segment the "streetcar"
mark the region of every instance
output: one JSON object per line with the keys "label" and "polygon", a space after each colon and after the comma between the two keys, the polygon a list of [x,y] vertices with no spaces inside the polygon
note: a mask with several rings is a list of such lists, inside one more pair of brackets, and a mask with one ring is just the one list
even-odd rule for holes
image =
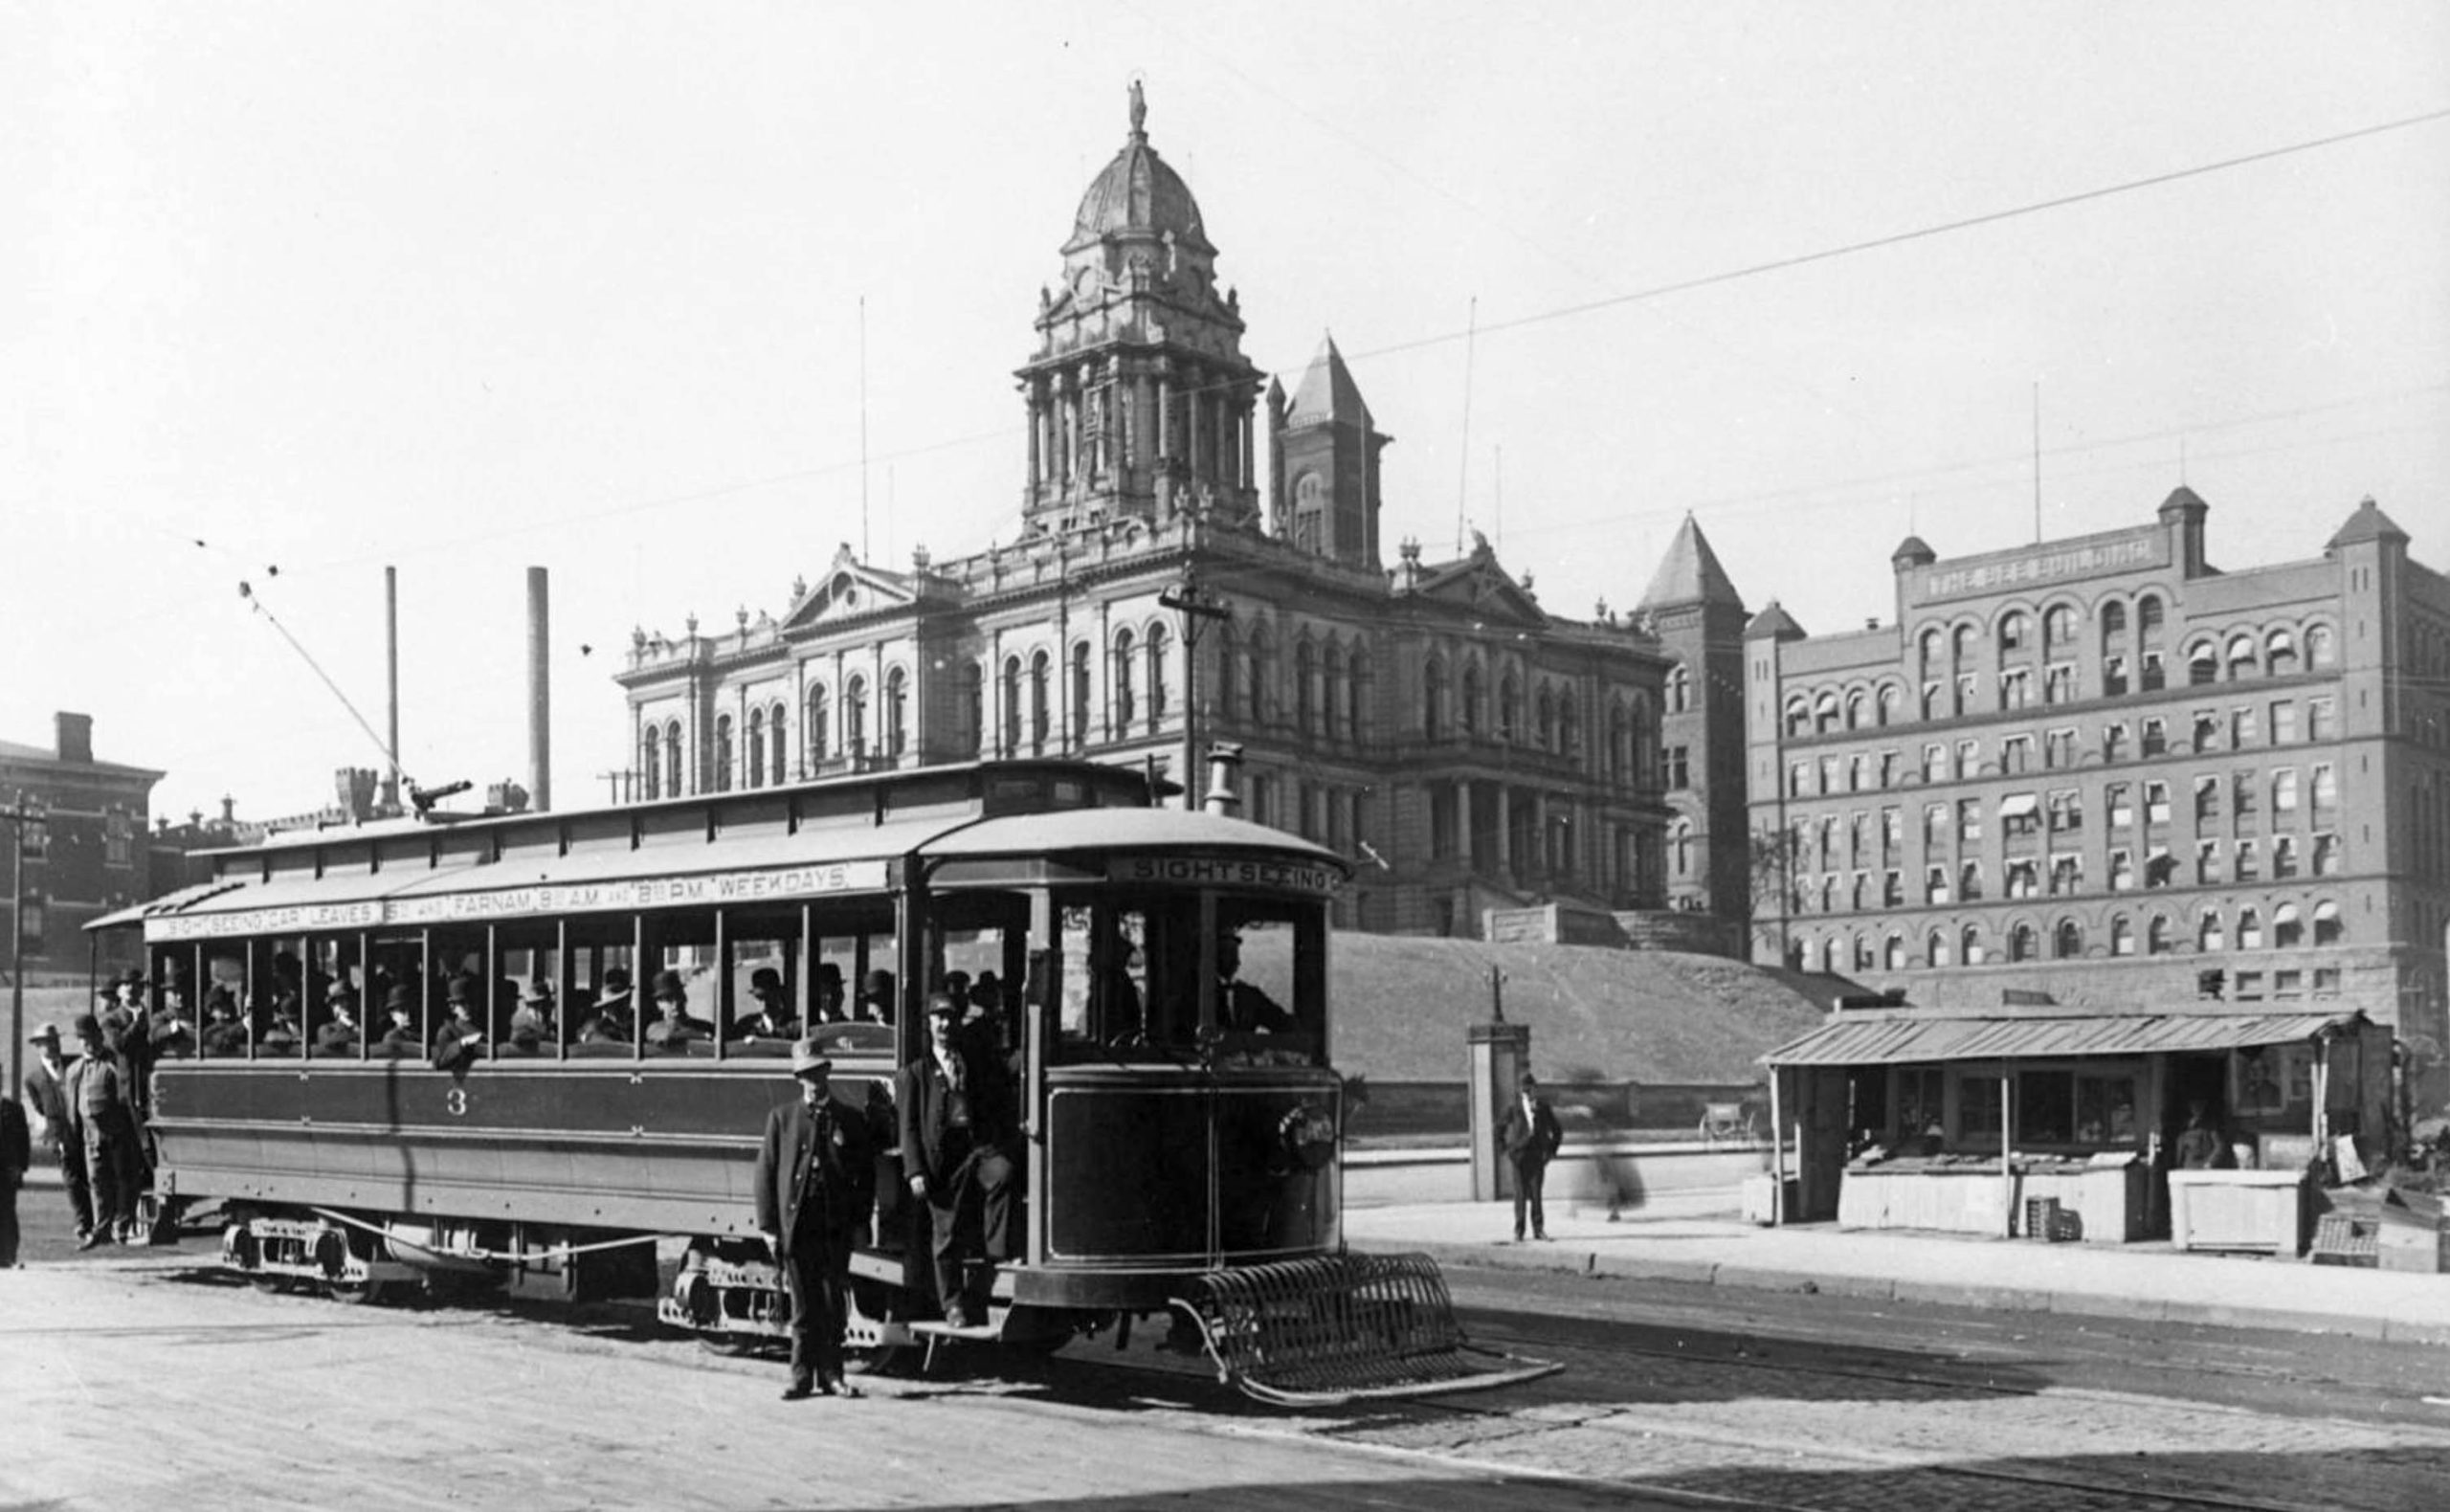
{"label": "streetcar", "polygon": [[[225,1266],[257,1280],[372,1302],[399,1286],[494,1285],[575,1300],[654,1295],[661,1321],[726,1349],[785,1338],[790,1304],[756,1224],[752,1158],[769,1108],[795,1096],[786,1037],[736,1032],[761,1005],[790,1013],[833,1059],[835,1091],[880,1131],[877,1210],[853,1256],[848,1345],[873,1367],[959,1337],[1034,1352],[1161,1318],[1249,1395],[1285,1404],[1461,1390],[1527,1378],[1547,1367],[1475,1350],[1461,1335],[1433,1261],[1348,1251],[1340,1212],[1347,1093],[1332,1060],[1328,901],[1349,872],[1332,851],[1221,812],[1160,807],[1150,778],[1129,768],[1051,760],[947,765],[566,812],[412,817],[287,834],[213,854],[212,880],[95,923],[94,929],[142,929],[151,1001],[225,997],[215,1053],[156,1060],[148,1078],[156,1211],[218,1210]],[[966,1273],[983,1320],[958,1328],[942,1320],[919,1204],[906,1200],[891,1135],[894,1071],[924,1052],[926,999],[947,989],[968,999],[969,1043],[991,1048],[1013,1091],[1014,1254]],[[650,982],[679,983],[706,1034],[660,1034],[642,1011]],[[442,1070],[427,1055],[456,995],[475,1025],[472,1055]],[[1229,1008],[1255,992],[1275,1010],[1268,1030],[1234,1027]],[[363,1015],[355,1041],[323,1032],[353,997]]]}

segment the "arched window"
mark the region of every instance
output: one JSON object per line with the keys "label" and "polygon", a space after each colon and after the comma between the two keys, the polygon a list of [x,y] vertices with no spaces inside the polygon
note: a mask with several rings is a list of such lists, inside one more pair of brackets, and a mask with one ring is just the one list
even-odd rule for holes
{"label": "arched window", "polygon": [[[1091,647],[1086,641],[1074,643],[1070,658],[1068,699],[1071,743],[1076,749],[1086,746],[1089,739],[1091,698]],[[1226,706],[1232,708],[1229,686]]]}
{"label": "arched window", "polygon": [[2076,959],[2082,957],[2083,950],[2081,926],[2072,919],[2062,919],[2058,923],[2054,934],[2054,957],[2058,959]]}
{"label": "arched window", "polygon": [[1007,756],[1018,755],[1021,748],[1023,710],[1022,666],[1018,655],[1006,656],[1001,671],[999,684],[999,700],[1001,711],[998,753]]}
{"label": "arched window", "polygon": [[1937,678],[1946,671],[1942,661],[1944,643],[1940,631],[1934,628],[1924,630],[1918,640],[1919,673],[1924,679]]}
{"label": "arched window", "polygon": [[1498,717],[1498,735],[1503,740],[1512,744],[1520,740],[1523,726],[1523,710],[1520,685],[1512,672],[1508,671],[1501,678]]}
{"label": "arched window", "polygon": [[2148,649],[2159,645],[2164,623],[2164,610],[2162,602],[2156,595],[2147,594],[2140,599],[2137,606],[2137,626],[2140,645]]}
{"label": "arched window", "polygon": [[1481,727],[1483,692],[1481,669],[1477,661],[1467,661],[1462,669],[1459,704],[1457,712],[1462,731],[1468,735],[1478,735]]}
{"label": "arched window", "polygon": [[1323,677],[1325,700],[1325,732],[1330,740],[1349,740],[1352,736],[1350,695],[1344,652],[1340,644],[1331,639],[1323,650]]}
{"label": "arched window", "polygon": [[2265,667],[2271,677],[2292,676],[2298,669],[2298,656],[2294,636],[2287,629],[2280,629],[2270,632],[2265,640]]}
{"label": "arched window", "polygon": [[884,753],[888,758],[899,760],[905,752],[907,742],[907,724],[908,703],[906,672],[896,666],[887,673],[883,686]]}
{"label": "arched window", "polygon": [[1934,967],[1944,967],[1949,965],[1949,948],[1947,935],[1943,931],[1934,930],[1927,935],[1926,943],[1926,961],[1927,966]]}
{"label": "arched window", "polygon": [[1876,710],[1876,721],[1879,725],[1884,727],[1898,721],[1901,715],[1902,696],[1898,686],[1893,684],[1882,684],[1878,693]]}
{"label": "arched window", "polygon": [[1153,730],[1168,717],[1169,700],[1169,639],[1167,630],[1162,625],[1153,625],[1147,630],[1147,643],[1148,723]]}
{"label": "arched window", "polygon": [[2042,621],[2043,636],[2044,655],[2063,654],[2071,647],[2075,639],[2075,615],[2072,608],[2062,604],[2053,606],[2045,611]]}
{"label": "arched window", "polygon": [[1669,848],[1674,875],[1681,879],[1691,875],[1692,849],[1692,825],[1689,819],[1680,818],[1670,826]]}
{"label": "arched window", "polygon": [[768,756],[770,767],[770,782],[779,787],[788,781],[788,723],[789,712],[787,703],[777,701],[771,705],[768,717]]}
{"label": "arched window", "polygon": [[766,775],[766,762],[765,757],[767,738],[765,710],[762,706],[749,711],[746,753],[745,786],[752,789],[764,787]]}
{"label": "arched window", "polygon": [[2225,935],[2221,916],[2216,909],[2206,909],[2200,914],[2196,939],[2196,949],[2200,954],[2225,949]]}
{"label": "arched window", "polygon": [[734,723],[731,714],[718,715],[715,725],[715,746],[713,754],[714,789],[719,792],[730,790],[733,785],[733,766],[735,747]]}
{"label": "arched window", "polygon": [[1044,754],[1052,735],[1052,701],[1051,693],[1052,660],[1047,651],[1040,650],[1033,654],[1029,671],[1029,698],[1031,747],[1034,754]]}
{"label": "arched window", "polygon": [[1570,691],[1560,695],[1558,701],[1559,752],[1570,756],[1578,755],[1582,745],[1577,701]]}
{"label": "arched window", "polygon": [[2251,634],[2238,634],[2229,640],[2227,655],[2227,676],[2232,680],[2253,676],[2256,672],[2259,659],[2257,642]]}
{"label": "arched window", "polygon": [[660,798],[660,731],[649,726],[643,733],[641,744],[640,780],[641,797],[648,800]]}
{"label": "arched window", "polygon": [[2036,960],[2038,954],[2037,930],[2029,923],[2018,923],[2011,929],[2009,938],[2008,958],[2011,963],[2021,963]]}
{"label": "arched window", "polygon": [[2275,948],[2285,949],[2300,946],[2304,940],[2304,926],[2301,912],[2294,902],[2282,902],[2275,907],[2273,918],[2272,942]]}
{"label": "arched window", "polygon": [[1865,727],[1865,717],[1867,701],[1863,693],[1860,689],[1849,693],[1845,701],[1844,723],[1847,729],[1852,730]]}
{"label": "arched window", "polygon": [[1815,702],[1815,733],[1824,734],[1835,733],[1839,727],[1840,708],[1838,697],[1833,691],[1820,693]]}
{"label": "arched window", "polygon": [[2147,930],[2147,948],[2149,953],[2155,956],[2171,954],[2172,949],[2172,932],[2169,919],[2164,915],[2154,915],[2149,922]]}
{"label": "arched window", "polygon": [[828,691],[822,684],[810,686],[806,696],[805,735],[809,768],[813,773],[828,760],[831,727]]}
{"label": "arched window", "polygon": [[970,755],[984,755],[986,740],[984,697],[985,670],[981,663],[966,658],[959,665],[957,676],[960,724],[956,748]]}
{"label": "arched window", "polygon": [[1264,622],[1252,626],[1250,637],[1247,695],[1248,719],[1254,726],[1264,726],[1269,717],[1270,706],[1269,690],[1273,668],[1269,634]]}
{"label": "arched window", "polygon": [[1112,738],[1119,739],[1125,737],[1136,717],[1137,709],[1135,673],[1135,638],[1128,628],[1116,631],[1113,641],[1109,717]]}
{"label": "arched window", "polygon": [[1534,703],[1535,711],[1534,722],[1536,745],[1542,749],[1552,752],[1557,749],[1555,707],[1550,689],[1545,682],[1537,688]]}
{"label": "arched window", "polygon": [[1785,706],[1786,732],[1789,738],[1799,738],[1811,733],[1812,718],[1810,703],[1801,694],[1790,698]]}
{"label": "arched window", "polygon": [[1691,677],[1687,667],[1680,662],[1671,668],[1666,680],[1666,712],[1675,713],[1689,712],[1691,705]]}
{"label": "arched window", "polygon": [[1423,732],[1425,739],[1436,741],[1444,739],[1449,723],[1447,706],[1449,693],[1445,664],[1442,658],[1432,655],[1424,664]]}
{"label": "arched window", "polygon": [[2218,657],[2216,645],[2208,640],[2197,640],[2187,649],[2188,681],[2191,686],[2208,685],[2216,681],[2218,675]]}
{"label": "arched window", "polygon": [[2103,605],[2099,615],[2102,638],[2105,646],[2114,646],[2124,639],[2127,630],[2127,611],[2123,601],[2111,600]]}
{"label": "arched window", "polygon": [[1960,959],[1964,965],[1971,967],[1985,964],[1987,956],[1976,926],[1969,924],[1962,929],[1960,939]]}
{"label": "arched window", "polygon": [[1324,551],[1327,543],[1327,501],[1325,484],[1316,472],[1304,471],[1296,480],[1294,488],[1293,542],[1298,549],[1316,554]]}
{"label": "arched window", "polygon": [[1374,670],[1368,653],[1357,647],[1349,656],[1348,672],[1350,703],[1348,728],[1349,737],[1357,742],[1369,739],[1374,728]]}
{"label": "arched window", "polygon": [[845,753],[856,761],[864,757],[868,747],[868,687],[863,676],[854,675],[846,683],[844,702],[844,740]]}
{"label": "arched window", "polygon": [[2027,616],[2021,611],[2010,610],[2001,615],[1997,627],[1997,646],[2002,659],[2028,650],[2030,632]]}
{"label": "arched window", "polygon": [[2113,957],[2132,956],[2135,952],[2135,939],[2131,922],[2124,915],[2113,916],[2110,926],[2110,952]]}
{"label": "arched window", "polygon": [[2237,946],[2241,950],[2261,948],[2263,942],[2260,912],[2254,906],[2246,906],[2239,909],[2237,932]]}
{"label": "arched window", "polygon": [[1885,970],[1896,971],[1904,969],[1906,966],[1906,951],[1904,938],[1901,933],[1891,932],[1886,936],[1883,945],[1882,965]]}
{"label": "arched window", "polygon": [[2305,648],[2308,662],[2313,669],[2325,669],[2334,665],[2337,660],[2335,633],[2327,625],[2318,624],[2307,627],[2305,634]]}
{"label": "arched window", "polygon": [[679,721],[672,721],[665,728],[665,764],[667,795],[676,797],[683,795],[685,771],[682,730]]}
{"label": "arched window", "polygon": [[1853,957],[1855,969],[1868,970],[1877,968],[1878,959],[1875,954],[1871,936],[1866,932],[1858,931],[1853,938]]}
{"label": "arched window", "polygon": [[2343,938],[2343,924],[2341,912],[2335,901],[2324,901],[2316,904],[2313,911],[2313,944],[2317,946],[2329,946],[2339,945]]}

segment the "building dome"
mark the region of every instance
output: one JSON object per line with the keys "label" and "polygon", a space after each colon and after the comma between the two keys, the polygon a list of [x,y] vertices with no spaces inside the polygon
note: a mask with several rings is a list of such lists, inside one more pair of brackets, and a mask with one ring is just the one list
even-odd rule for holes
{"label": "building dome", "polygon": [[1148,144],[1145,128],[1146,107],[1141,86],[1135,80],[1130,91],[1130,131],[1125,146],[1089,186],[1078,208],[1073,236],[1064,250],[1069,252],[1117,234],[1156,239],[1169,233],[1179,244],[1213,253],[1204,233],[1202,216],[1189,187]]}

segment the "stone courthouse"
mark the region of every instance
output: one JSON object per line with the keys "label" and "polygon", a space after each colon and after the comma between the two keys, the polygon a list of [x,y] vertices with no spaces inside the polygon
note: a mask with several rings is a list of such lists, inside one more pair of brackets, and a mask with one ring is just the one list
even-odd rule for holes
{"label": "stone courthouse", "polygon": [[1339,924],[1377,931],[1477,935],[1486,910],[1556,903],[1605,931],[1645,910],[1649,935],[1740,938],[1745,888],[1704,886],[1712,835],[1743,852],[1741,742],[1723,735],[1715,827],[1688,745],[1662,747],[1662,718],[1707,639],[1731,673],[1741,665],[1742,611],[1690,523],[1651,596],[1712,596],[1712,613],[1558,616],[1480,540],[1457,560],[1426,561],[1417,543],[1382,541],[1382,453],[1391,442],[1330,339],[1286,389],[1244,354],[1245,318],[1191,189],[1150,145],[1136,86],[1125,143],[1080,199],[1056,284],[1041,292],[1017,386],[1027,434],[1019,469],[1020,520],[1012,545],[889,567],[841,549],[796,586],[786,611],[671,638],[638,633],[621,677],[633,716],[632,792],[641,798],[781,784],[838,772],[1010,756],[1065,755],[1156,767],[1199,786],[1192,751],[1238,743],[1243,814],[1325,843],[1357,862],[1357,880],[1338,901]]}

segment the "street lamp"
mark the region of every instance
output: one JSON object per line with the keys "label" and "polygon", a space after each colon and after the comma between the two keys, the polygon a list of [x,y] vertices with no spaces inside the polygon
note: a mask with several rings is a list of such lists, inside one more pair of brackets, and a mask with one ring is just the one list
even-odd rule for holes
{"label": "street lamp", "polygon": [[1201,805],[1197,729],[1198,716],[1197,644],[1204,622],[1231,620],[1231,609],[1200,588],[1192,569],[1186,567],[1181,583],[1161,592],[1158,601],[1161,607],[1176,611],[1182,615],[1181,634],[1185,649],[1182,804],[1187,811],[1197,811]]}
{"label": "street lamp", "polygon": [[38,809],[27,803],[20,790],[7,809],[0,809],[0,817],[11,821],[10,848],[11,862],[11,911],[10,966],[11,986],[10,1089],[23,1086],[24,1006],[24,965],[22,913],[25,860],[24,834],[26,825],[38,817]]}

